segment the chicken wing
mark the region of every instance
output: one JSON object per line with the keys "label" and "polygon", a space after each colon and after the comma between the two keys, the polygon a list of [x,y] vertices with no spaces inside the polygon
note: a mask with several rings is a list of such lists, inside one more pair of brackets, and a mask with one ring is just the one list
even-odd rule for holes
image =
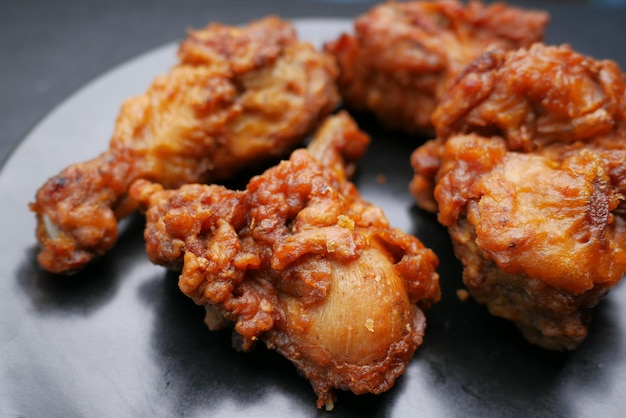
{"label": "chicken wing", "polygon": [[133,184],[130,192],[146,212],[147,224],[145,232],[148,254],[154,263],[182,270],[179,280],[180,289],[198,304],[207,307],[206,323],[211,330],[233,324],[238,348],[248,350],[259,340],[289,359],[311,383],[318,398],[317,406],[332,409],[334,400],[333,389],[349,390],[355,393],[380,393],[389,389],[403,372],[423,338],[426,320],[421,310],[438,301],[440,295],[435,254],[414,237],[390,227],[381,209],[363,200],[353,184],[347,180],[346,167],[364,152],[369,139],[344,112],[327,119],[308,148],[296,150],[290,158],[251,180],[244,191],[233,191],[217,185],[186,185],[177,190],[166,190],[160,185],[141,180]]}
{"label": "chicken wing", "polygon": [[487,5],[471,0],[467,5],[455,0],[433,1],[388,2],[375,7],[355,21],[355,34],[344,34],[336,41],[328,43],[325,48],[337,58],[340,66],[339,87],[345,105],[352,110],[372,112],[387,127],[410,132],[430,134],[432,130],[431,115],[444,92],[464,67],[484,51],[490,49],[514,49],[541,40],[549,17],[546,12],[525,10],[498,3]]}
{"label": "chicken wing", "polygon": [[[592,307],[626,274],[626,216],[617,212],[618,206],[624,207],[624,194],[616,189],[612,182],[610,166],[600,153],[584,147],[568,152],[559,162],[540,154],[507,151],[505,141],[500,137],[487,138],[471,134],[451,137],[446,143],[442,158],[443,164],[435,194],[439,207],[439,221],[449,229],[456,254],[464,265],[463,280],[471,295],[480,303],[486,304],[492,314],[511,320],[519,327],[528,341],[548,349],[559,350],[576,348],[586,336]],[[622,163],[626,158],[626,152],[621,152]]]}
{"label": "chicken wing", "polygon": [[433,121],[438,137],[418,148],[410,158],[415,174],[410,188],[422,208],[435,212],[437,207],[432,195],[445,141],[452,135],[459,133],[477,133],[488,137],[494,135],[504,137],[508,150],[524,152],[550,152],[556,159],[564,145],[579,143],[599,149],[624,148],[626,112],[626,87],[623,74],[615,62],[608,60],[599,61],[575,52],[568,45],[554,46],[535,44],[529,48],[510,51],[497,50],[485,53],[470,64],[451,87],[433,114]]}
{"label": "chicken wing", "polygon": [[335,82],[338,71],[332,58],[297,39],[293,26],[275,17],[269,17],[239,28],[215,23],[201,30],[191,32],[181,44],[178,53],[179,63],[167,73],[157,78],[144,94],[127,100],[122,106],[108,150],[92,160],[72,165],[47,181],[37,192],[36,201],[29,206],[38,216],[37,236],[42,246],[38,259],[42,267],[56,273],[74,272],[113,247],[118,235],[118,220],[133,211],[137,205],[127,197],[128,186],[136,179],[145,178],[171,188],[194,182],[210,182],[225,179],[244,168],[285,155],[306,138],[321,120],[335,108],[339,100]]}
{"label": "chicken wing", "polygon": [[598,61],[575,52],[569,47],[537,44],[528,49],[488,52],[470,65],[454,84],[432,117],[439,137],[417,149],[412,156],[415,174],[411,187],[421,207],[438,211],[438,220],[449,229],[456,254],[464,265],[463,280],[473,298],[487,306],[491,313],[512,320],[530,342],[552,350],[575,349],[587,335],[591,310],[626,272],[626,82],[617,65],[610,61]]}

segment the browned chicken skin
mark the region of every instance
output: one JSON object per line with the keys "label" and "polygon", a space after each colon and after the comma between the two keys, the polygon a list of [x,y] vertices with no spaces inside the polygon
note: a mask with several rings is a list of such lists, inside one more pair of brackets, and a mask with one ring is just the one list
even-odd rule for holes
{"label": "browned chicken skin", "polygon": [[542,155],[507,151],[503,139],[461,135],[451,137],[446,143],[440,180],[435,190],[435,196],[439,206],[439,221],[449,227],[456,253],[464,264],[464,282],[476,300],[487,305],[491,313],[514,321],[529,341],[550,349],[573,349],[585,338],[591,308],[621,279],[626,270],[626,218],[617,214],[616,210],[625,197],[611,185],[610,169],[600,154],[584,147],[569,153],[559,162]]}
{"label": "browned chicken skin", "polygon": [[335,85],[337,69],[331,57],[317,51],[311,45],[298,41],[293,25],[271,16],[240,28],[216,24],[190,33],[178,48],[179,63],[166,74],[158,77],[144,94],[127,100],[122,106],[108,150],[92,160],[70,166],[41,186],[31,209],[38,215],[37,235],[42,247],[38,259],[43,268],[56,273],[72,272],[109,250],[118,238],[117,221],[135,209],[135,204],[126,197],[128,188],[134,179],[145,178],[169,188],[192,182],[207,182],[225,179],[244,168],[285,155],[305,139],[321,119],[332,111],[339,101]]}
{"label": "browned chicken skin", "polygon": [[605,153],[605,159],[613,161],[613,184],[624,183],[624,169],[618,157],[612,156],[610,150],[623,149],[626,135],[626,86],[623,75],[615,62],[608,60],[599,61],[575,52],[568,46],[548,46],[536,44],[529,48],[512,51],[493,51],[483,54],[468,66],[443,98],[432,116],[438,137],[418,148],[410,159],[416,174],[410,188],[422,208],[435,212],[437,207],[432,194],[441,163],[440,158],[446,140],[454,134],[476,133],[489,137],[494,135],[503,137],[510,151],[546,153],[556,160],[569,148],[580,146],[592,147]]}
{"label": "browned chicken skin", "polygon": [[438,220],[449,228],[456,254],[464,264],[463,279],[471,294],[494,314],[512,320],[530,342],[554,350],[573,349],[586,337],[591,309],[626,274],[626,82],[615,62],[595,60],[577,53],[567,46],[548,46],[537,44],[526,50],[489,52],[473,62],[454,84],[432,117],[439,137],[417,149],[411,157],[415,173],[411,188],[421,206],[429,210],[438,210]]}
{"label": "browned chicken skin", "polygon": [[388,2],[375,7],[355,20],[354,35],[345,34],[335,41],[327,44],[326,49],[336,57],[341,68],[339,86],[344,104],[351,110],[372,112],[385,126],[410,132],[428,133],[432,131],[431,116],[440,98],[455,78],[469,62],[488,49],[515,49],[541,40],[549,18],[547,13],[540,11],[529,11],[496,3],[487,5],[471,0],[467,5],[455,0]]}
{"label": "browned chicken skin", "polygon": [[440,293],[436,268],[439,259],[414,237],[390,227],[382,211],[361,198],[354,185],[347,180],[346,164],[363,154],[369,139],[346,114],[328,118],[307,150],[296,150],[290,158],[251,180],[244,191],[235,191],[214,185],[186,185],[177,190],[166,190],[160,185],[139,179],[130,190],[146,212],[147,224],[145,234],[148,254],[154,263],[183,270],[178,283],[182,291],[207,310],[206,322],[211,330],[233,323],[241,349],[248,350],[258,339],[288,358],[311,383],[318,397],[318,407],[332,408],[334,400],[333,389],[349,390],[355,393],[380,393],[389,389],[403,372],[423,338],[425,319],[421,310],[438,301]]}

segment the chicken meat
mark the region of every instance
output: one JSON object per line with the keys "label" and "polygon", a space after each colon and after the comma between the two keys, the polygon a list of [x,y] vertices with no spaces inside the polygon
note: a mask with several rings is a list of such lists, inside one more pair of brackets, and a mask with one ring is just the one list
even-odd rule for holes
{"label": "chicken meat", "polygon": [[587,335],[592,308],[622,279],[626,271],[626,87],[624,76],[614,62],[596,60],[573,51],[569,46],[550,46],[536,44],[525,50],[488,52],[469,65],[441,102],[433,117],[438,137],[415,150],[411,160],[416,173],[410,187],[419,205],[428,210],[438,211],[438,219],[450,232],[456,254],[464,266],[463,281],[472,296],[493,314],[513,321],[531,343],[553,350],[570,350],[578,347]]}
{"label": "chicken meat", "polygon": [[[451,137],[446,143],[440,180],[435,190],[440,222],[448,227],[456,254],[464,265],[463,280],[471,295],[480,303],[486,304],[491,314],[511,320],[519,327],[528,341],[548,349],[563,350],[576,348],[587,336],[591,310],[626,273],[626,217],[624,211],[624,194],[613,185],[611,167],[599,152],[583,147],[570,151],[558,161],[540,154],[507,151],[505,141],[499,137],[488,138],[471,134]],[[622,161],[626,160],[626,152],[620,151]]]}
{"label": "chicken meat", "polygon": [[123,102],[108,149],[92,160],[71,165],[47,181],[37,192],[35,202],[30,205],[37,218],[37,236],[42,248],[37,259],[44,269],[57,273],[74,273],[91,260],[103,254],[113,246],[118,237],[118,221],[136,209],[136,204],[128,196],[128,188],[135,179],[144,178],[172,189],[188,183],[219,181],[228,178],[243,169],[285,156],[305,140],[323,118],[335,109],[339,99],[335,81],[339,71],[332,57],[299,40],[292,24],[271,16],[242,27],[212,24],[201,30],[191,31],[178,50],[178,63],[165,74],[156,78],[146,92]]}
{"label": "chicken meat", "polygon": [[294,151],[289,158],[252,179],[244,191],[231,190],[219,185],[186,185],[177,190],[166,190],[159,184],[140,179],[132,185],[130,192],[145,212],[147,223],[145,234],[148,255],[153,263],[182,271],[178,284],[182,292],[206,308],[206,323],[211,330],[233,325],[237,349],[250,350],[258,340],[288,358],[310,382],[318,398],[317,405],[331,410],[335,401],[334,388],[359,393],[380,393],[389,389],[406,368],[416,349],[422,343],[426,322],[422,311],[440,298],[436,255],[416,238],[390,226],[381,209],[365,201],[347,178],[370,140],[343,111],[324,122],[308,148]]}
{"label": "chicken meat", "polygon": [[497,3],[486,5],[472,0],[466,5],[456,0],[432,1],[387,2],[373,8],[367,13],[357,18],[354,25],[354,34],[343,34],[336,40],[326,44],[325,49],[335,56],[340,66],[339,86],[344,105],[351,110],[372,113],[386,126],[411,133],[432,134],[431,115],[443,94],[462,69],[485,50],[496,49],[515,49],[541,40],[549,18],[547,12],[526,10]]}

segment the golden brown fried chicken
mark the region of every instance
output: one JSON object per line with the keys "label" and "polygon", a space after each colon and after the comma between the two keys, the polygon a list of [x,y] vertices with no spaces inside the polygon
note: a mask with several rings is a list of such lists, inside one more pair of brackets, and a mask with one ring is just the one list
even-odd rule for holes
{"label": "golden brown fried chicken", "polygon": [[624,76],[615,62],[608,60],[599,61],[575,52],[568,45],[554,46],[535,44],[529,48],[506,52],[502,50],[485,53],[468,67],[447,94],[433,116],[438,136],[445,138],[452,133],[479,132],[486,136],[493,134],[501,135],[506,139],[508,149],[529,152],[555,142],[570,143],[578,141],[588,142],[598,137],[610,135],[624,119],[626,112]]}
{"label": "golden brown fried chicken", "polygon": [[217,24],[190,33],[180,46],[178,53],[179,63],[166,74],[158,77],[144,94],[127,100],[122,106],[108,150],[93,160],[69,166],[42,186],[30,208],[38,215],[37,235],[42,247],[38,259],[42,267],[53,272],[71,272],[81,268],[93,258],[107,252],[117,240],[117,221],[135,209],[134,203],[127,198],[128,187],[136,179],[145,178],[169,188],[192,182],[207,182],[225,179],[244,168],[284,155],[305,139],[321,119],[332,111],[339,102],[335,84],[337,69],[331,57],[298,40],[292,25],[273,16],[242,27],[234,27]]}
{"label": "golden brown fried chicken", "polygon": [[566,46],[548,46],[537,44],[526,50],[489,52],[470,65],[451,88],[432,117],[439,137],[417,149],[411,157],[416,174],[411,187],[422,208],[439,211],[438,220],[450,230],[456,254],[464,265],[463,280],[474,298],[488,307],[491,313],[512,320],[532,343],[554,350],[573,349],[586,337],[591,308],[626,274],[626,86],[624,77],[614,62],[596,60],[576,53]]}
{"label": "golden brown fried chicken", "polygon": [[449,228],[456,254],[464,265],[463,281],[476,301],[487,305],[492,314],[512,320],[521,330],[529,341],[549,349],[574,349],[586,337],[591,308],[626,274],[626,217],[615,212],[625,197],[612,184],[610,168],[601,153],[582,147],[566,154],[559,162],[538,154],[507,151],[504,140],[498,137],[487,138],[472,134],[453,136],[447,141],[442,158],[443,164],[435,194],[439,207],[439,221]]}
{"label": "golden brown fried chicken", "polygon": [[471,0],[467,5],[455,0],[388,2],[375,7],[355,21],[353,35],[344,34],[337,40],[326,45],[326,49],[336,57],[341,69],[339,84],[344,103],[349,109],[372,112],[385,126],[410,132],[427,133],[432,132],[431,115],[439,100],[451,83],[466,65],[483,52],[490,49],[515,49],[541,40],[549,17],[546,12],[525,10],[498,3],[487,5]]}
{"label": "golden brown fried chicken", "polygon": [[421,309],[439,300],[437,257],[416,238],[390,227],[381,209],[363,200],[352,183],[346,180],[345,166],[364,152],[369,139],[346,114],[329,117],[307,149],[296,150],[290,158],[251,180],[244,191],[233,191],[217,185],[186,185],[177,190],[164,190],[161,185],[139,180],[131,187],[131,193],[146,211],[147,225],[145,233],[148,254],[154,263],[183,270],[178,283],[182,291],[207,310],[206,323],[213,330],[232,323],[241,349],[248,350],[259,340],[289,359],[311,383],[318,397],[317,407],[333,408],[333,389],[349,390],[355,393],[380,393],[389,389],[403,372],[423,338],[425,319]]}
{"label": "golden brown fried chicken", "polygon": [[554,46],[535,44],[529,48],[512,51],[491,51],[482,55],[468,66],[443,98],[432,116],[438,138],[428,142],[413,153],[410,161],[416,173],[410,188],[422,208],[436,212],[436,206],[432,194],[440,164],[440,156],[447,138],[458,133],[478,133],[484,136],[500,136],[505,139],[509,150],[528,152],[549,152],[556,159],[565,145],[579,143],[605,150],[625,148],[626,127],[626,86],[623,75],[614,61],[599,61],[575,52],[568,45]]}

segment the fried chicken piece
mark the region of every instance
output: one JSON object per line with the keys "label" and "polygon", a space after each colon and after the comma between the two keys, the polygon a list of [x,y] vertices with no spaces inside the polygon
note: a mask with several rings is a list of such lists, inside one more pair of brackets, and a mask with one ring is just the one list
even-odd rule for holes
{"label": "fried chicken piece", "polygon": [[211,330],[233,324],[238,348],[249,351],[258,339],[288,358],[310,382],[318,397],[317,406],[332,409],[334,401],[333,389],[349,390],[357,394],[380,393],[389,389],[403,372],[423,338],[426,320],[421,310],[438,301],[440,293],[436,269],[438,258],[416,238],[390,227],[381,209],[363,200],[354,185],[347,180],[346,167],[364,152],[369,139],[345,113],[328,118],[307,149],[295,150],[290,158],[251,180],[244,191],[233,191],[217,185],[186,185],[177,190],[164,190],[162,186],[141,180],[133,184],[130,191],[146,212],[147,224],[145,234],[148,254],[152,262],[183,271],[178,281],[182,291],[207,310],[206,323]]}
{"label": "fried chicken piece", "polygon": [[595,138],[612,134],[618,122],[623,122],[626,113],[624,76],[616,63],[609,60],[599,61],[573,51],[568,45],[554,46],[535,44],[529,48],[506,52],[502,50],[485,53],[464,71],[435,112],[433,119],[438,136],[445,138],[452,133],[478,132],[486,136],[496,134],[506,138],[508,149],[529,152],[555,142],[571,143],[578,141],[588,142]]}
{"label": "fried chicken piece", "polygon": [[193,182],[210,182],[226,179],[243,169],[287,154],[310,134],[319,122],[335,108],[339,99],[335,83],[338,70],[331,57],[298,40],[293,26],[275,17],[268,17],[241,28],[215,24],[191,33],[180,45],[178,53],[179,62],[168,73],[158,77],[144,94],[127,100],[122,106],[108,150],[90,161],[71,165],[41,186],[30,209],[37,213],[37,236],[42,246],[38,259],[44,269],[58,273],[73,272],[112,248],[118,236],[118,220],[133,211],[136,205],[126,197],[130,183],[139,178],[149,179],[169,189]]}
{"label": "fried chicken piece", "polygon": [[446,141],[441,177],[435,190],[440,222],[449,228],[456,254],[464,265],[463,281],[474,298],[480,303],[486,304],[492,314],[511,320],[519,327],[528,341],[548,349],[559,350],[576,348],[586,336],[591,309],[626,274],[626,217],[615,213],[625,196],[612,185],[611,170],[601,153],[582,147],[568,153],[559,162],[535,153],[508,152],[502,137],[486,138],[472,134],[455,136]]}
{"label": "fried chicken piece", "polygon": [[355,21],[355,34],[344,34],[338,39],[324,47],[337,58],[341,69],[339,84],[344,103],[349,109],[371,112],[387,127],[404,130],[410,133],[432,134],[431,115],[441,97],[462,69],[485,50],[494,49],[515,49],[541,40],[549,18],[547,12],[525,10],[498,3],[487,5],[471,0],[467,5],[455,0],[388,2],[375,7]]}
{"label": "fried chicken piece", "polygon": [[528,341],[548,349],[563,350],[576,348],[586,337],[592,308],[621,280],[626,271],[626,110],[626,83],[616,63],[596,60],[577,53],[567,46],[548,46],[537,44],[526,50],[488,52],[469,66],[443,99],[433,117],[438,137],[419,148],[411,155],[415,173],[411,187],[421,207],[439,211],[438,220],[449,229],[456,254],[464,265],[463,280],[474,299],[487,306],[491,313],[511,320],[519,327]]}
{"label": "fried chicken piece", "polygon": [[626,112],[626,87],[623,74],[615,62],[608,60],[599,61],[575,52],[568,45],[554,46],[535,44],[529,48],[512,51],[493,51],[483,54],[468,66],[443,98],[432,117],[438,137],[420,147],[412,154],[411,161],[415,174],[410,189],[422,208],[435,212],[437,206],[432,194],[440,164],[440,156],[446,140],[452,135],[460,133],[477,133],[487,137],[500,136],[505,139],[509,150],[524,152],[555,152],[556,146],[546,150],[547,145],[582,143],[600,149],[624,148]]}

